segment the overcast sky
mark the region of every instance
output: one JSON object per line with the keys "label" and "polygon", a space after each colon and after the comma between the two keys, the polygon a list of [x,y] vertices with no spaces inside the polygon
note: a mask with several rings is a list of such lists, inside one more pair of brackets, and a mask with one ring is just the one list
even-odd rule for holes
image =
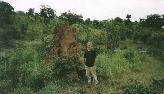
{"label": "overcast sky", "polygon": [[36,9],[34,10],[38,12],[41,7],[40,5],[48,5],[55,10],[57,15],[60,15],[60,13],[66,12],[70,11],[77,14],[81,14],[85,19],[88,18],[99,20],[104,20],[113,18],[118,17],[125,18],[127,14],[131,14],[132,16],[131,20],[139,20],[139,18],[143,18],[150,14],[164,14],[164,0],[2,0],[11,4],[15,9],[15,11],[28,11],[29,8],[34,8]]}

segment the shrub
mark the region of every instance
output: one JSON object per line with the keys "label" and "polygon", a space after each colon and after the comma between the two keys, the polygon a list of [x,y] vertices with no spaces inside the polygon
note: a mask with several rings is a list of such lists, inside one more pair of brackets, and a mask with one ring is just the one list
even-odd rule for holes
{"label": "shrub", "polygon": [[110,64],[111,62],[109,58],[108,59],[108,55],[104,54],[99,54],[97,57],[96,61],[97,69],[97,73],[98,77],[101,77],[98,79],[102,80],[100,79],[105,79],[109,78],[112,73],[112,70]]}
{"label": "shrub", "polygon": [[52,72],[52,66],[50,65],[45,65],[44,61],[41,58],[40,60],[39,54],[35,49],[29,48],[24,49],[20,48],[22,49],[16,49],[16,51],[12,53],[6,61],[6,62],[3,67],[5,67],[5,69],[4,73],[1,71],[3,74],[1,75],[4,79],[5,80],[9,80],[11,85],[12,86],[8,88],[16,88],[18,86],[24,86],[33,90],[33,91],[37,91],[43,87],[45,86],[46,81],[47,81],[51,80]]}
{"label": "shrub", "polygon": [[54,66],[53,71],[55,76],[61,78],[68,78],[68,76],[70,80],[66,80],[67,82],[71,81],[78,80],[82,77],[84,77],[84,69],[79,61],[79,57],[76,55],[71,55],[71,56],[55,57],[54,60]]}
{"label": "shrub", "polygon": [[103,53],[105,54],[99,54],[97,57],[96,61],[97,63],[96,62],[97,66],[97,73],[99,78],[100,76],[100,79],[108,79],[110,76],[110,78],[115,77],[120,77],[122,72],[123,72],[128,70],[130,65],[129,64],[126,59],[124,59],[120,53],[117,53],[110,55]]}
{"label": "shrub", "polygon": [[124,94],[160,94],[164,93],[163,89],[164,89],[163,87],[164,83],[164,79],[160,80],[157,80],[153,79],[151,84],[148,86],[147,87],[145,86],[140,82],[136,80],[131,79],[127,84],[126,86],[125,84]]}
{"label": "shrub", "polygon": [[139,53],[139,51],[135,48],[128,48],[130,49],[122,50],[123,57],[129,61],[131,63],[140,63],[142,59],[143,60],[145,58],[145,54]]}
{"label": "shrub", "polygon": [[130,62],[134,62],[135,52],[134,50],[130,49],[126,50],[123,54],[124,58],[125,58]]}

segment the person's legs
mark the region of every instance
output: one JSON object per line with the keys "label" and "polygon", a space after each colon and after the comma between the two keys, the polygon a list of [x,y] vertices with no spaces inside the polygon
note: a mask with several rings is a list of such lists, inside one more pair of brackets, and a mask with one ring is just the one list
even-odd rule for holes
{"label": "person's legs", "polygon": [[98,82],[96,72],[96,67],[94,66],[92,67],[91,68],[91,73],[94,79],[94,83],[97,84],[98,84]]}
{"label": "person's legs", "polygon": [[91,68],[86,66],[85,65],[86,75],[88,79],[88,83],[91,83]]}

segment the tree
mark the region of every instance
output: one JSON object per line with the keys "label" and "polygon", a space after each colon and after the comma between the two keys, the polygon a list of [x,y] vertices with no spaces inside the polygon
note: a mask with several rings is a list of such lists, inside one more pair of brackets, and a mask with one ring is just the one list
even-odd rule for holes
{"label": "tree", "polygon": [[34,15],[34,8],[30,8],[27,13],[29,15]]}
{"label": "tree", "polygon": [[55,15],[55,12],[52,8],[44,7],[42,8],[41,8],[40,12],[40,16],[46,18],[53,18],[57,15]]}
{"label": "tree", "polygon": [[119,18],[121,17],[116,17],[114,20],[120,23],[123,23],[123,19]]}
{"label": "tree", "polygon": [[130,17],[131,19],[131,15],[127,14],[126,18],[127,18],[125,21],[126,26],[127,25],[130,25],[131,24]]}
{"label": "tree", "polygon": [[87,25],[91,25],[92,23],[91,19],[89,18],[88,17],[85,21],[86,26]]}
{"label": "tree", "polygon": [[148,15],[146,19],[141,19],[140,22],[141,23],[143,27],[150,27],[154,29],[160,29],[164,24],[164,20],[162,19],[164,19],[161,15],[155,14],[151,15]]}
{"label": "tree", "polygon": [[77,23],[83,23],[83,21],[82,17],[83,19],[82,15],[80,15],[72,13],[70,11],[68,12],[63,13],[58,17],[61,19],[68,21],[70,25]]}
{"label": "tree", "polygon": [[6,2],[0,1],[0,26],[3,26],[5,24],[12,24],[13,22],[13,21],[12,17],[14,13],[14,9],[10,4]]}
{"label": "tree", "polygon": [[99,27],[100,22],[97,20],[93,20],[92,23],[95,28]]}
{"label": "tree", "polygon": [[105,23],[102,21],[97,20],[93,20],[92,23],[93,26],[97,29],[104,29],[105,27]]}
{"label": "tree", "polygon": [[109,24],[108,22],[108,26],[106,28],[107,34],[108,32],[107,38],[108,42],[107,40],[107,49],[108,49],[113,52],[118,46],[119,48],[119,43],[121,39],[121,34],[122,30],[121,29],[122,25],[114,20],[111,20]]}
{"label": "tree", "polygon": [[16,11],[16,14],[21,15],[25,15],[25,12],[23,11]]}
{"label": "tree", "polygon": [[54,19],[56,17],[55,12],[56,11],[51,8],[47,6],[43,5],[41,9],[40,10],[40,16],[44,18],[44,23],[47,25],[51,19]]}

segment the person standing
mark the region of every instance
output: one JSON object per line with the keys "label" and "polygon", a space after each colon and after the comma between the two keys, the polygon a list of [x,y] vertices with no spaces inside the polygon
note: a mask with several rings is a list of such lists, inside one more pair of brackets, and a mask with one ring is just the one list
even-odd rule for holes
{"label": "person standing", "polygon": [[93,76],[93,80],[95,84],[99,84],[98,83],[96,72],[96,53],[94,49],[93,48],[93,44],[90,42],[88,42],[87,45],[87,51],[85,51],[84,56],[84,61],[85,65],[86,75],[88,79],[88,83],[91,83],[91,79]]}

